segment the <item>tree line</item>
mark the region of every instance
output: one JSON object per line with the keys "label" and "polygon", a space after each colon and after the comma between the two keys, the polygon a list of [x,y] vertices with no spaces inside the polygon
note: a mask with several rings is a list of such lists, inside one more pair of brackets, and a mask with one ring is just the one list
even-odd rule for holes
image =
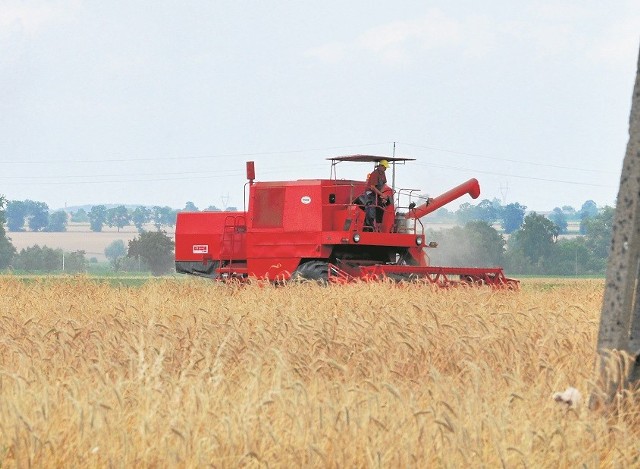
{"label": "tree line", "polygon": [[[173,267],[173,240],[160,228],[175,225],[175,212],[167,207],[154,207],[150,210],[143,207],[137,207],[130,213],[124,206],[108,209],[104,206],[95,206],[88,213],[81,209],[70,216],[72,221],[76,215],[78,222],[89,222],[93,231],[101,231],[104,224],[121,228],[129,224],[123,222],[133,220],[140,233],[139,236],[130,241],[127,249],[122,240],[113,243],[105,249],[105,256],[110,259],[115,270],[135,270],[131,267],[136,264],[138,271],[143,270],[158,275],[170,272]],[[68,273],[86,272],[87,268],[86,252],[82,250],[67,253],[62,250],[36,245],[17,251],[6,234],[5,225],[12,231],[24,231],[26,225],[33,231],[66,231],[66,224],[69,217],[66,212],[60,211],[49,214],[47,204],[30,201],[8,201],[0,195],[0,270],[11,268],[19,271],[48,273],[62,270]],[[152,222],[157,231],[146,231],[143,226]],[[140,213],[145,215],[139,218],[134,217]],[[113,262],[113,256],[118,258],[118,262]]]}
{"label": "tree line", "polygon": [[[464,225],[442,230],[427,230],[427,238],[439,242],[439,248],[428,251],[432,264],[458,266],[503,266],[510,275],[604,275],[609,252],[615,208],[608,206],[600,208],[590,203],[572,216],[580,225],[575,237],[560,236],[567,232],[566,224],[569,217],[562,209],[544,215],[533,212],[525,215],[523,205],[511,210],[518,213],[516,228],[512,230],[507,220],[498,218],[500,211],[486,218],[484,210],[488,205],[481,203],[474,207],[460,207],[465,214],[475,210],[474,216],[467,219]],[[559,211],[563,211],[561,219],[557,216]],[[504,228],[499,232],[495,226]]]}
{"label": "tree line", "polygon": [[[115,227],[119,230],[127,226],[135,226],[140,233],[145,232],[145,226],[152,224],[158,232],[164,227],[171,228],[175,226],[176,214],[180,211],[199,211],[193,202],[189,201],[182,210],[177,210],[167,206],[137,206],[129,208],[123,205],[108,207],[104,205],[94,205],[87,212],[83,207],[73,211],[58,210],[50,212],[48,205],[43,202],[28,200],[21,201],[15,200],[6,202],[5,218],[8,231],[17,232],[28,230],[36,232],[65,232],[69,222],[76,223],[89,223],[90,230],[94,232],[101,232],[105,226]],[[206,208],[207,211],[221,211],[213,205]],[[235,211],[236,207],[230,207],[226,210]]]}
{"label": "tree line", "polygon": [[[524,222],[527,207],[517,202],[503,205],[496,199],[492,200],[485,199],[475,205],[468,203],[461,204],[458,210],[454,212],[444,207],[436,211],[434,215],[430,217],[428,221],[456,223],[463,226],[470,221],[483,221],[491,225],[498,224],[504,234],[511,234],[520,228]],[[553,222],[558,235],[568,233],[569,222],[579,223],[579,233],[585,235],[589,220],[597,215],[601,211],[593,200],[587,200],[582,204],[581,208],[577,210],[570,206],[555,207],[546,217]]]}
{"label": "tree line", "polygon": [[[526,212],[526,206],[518,203],[502,205],[496,200],[485,199],[477,204],[463,203],[455,213],[443,207],[427,217],[424,224],[428,227],[431,222],[447,222],[457,225],[449,229],[439,230],[427,229],[427,238],[439,243],[438,249],[429,249],[428,254],[433,265],[468,266],[504,266],[508,274],[553,275],[604,275],[611,236],[614,208],[609,206],[600,208],[591,200],[586,201],[578,211],[569,206],[557,207],[547,215]],[[100,232],[105,225],[120,229],[133,223],[141,235],[130,242],[128,248],[116,242],[104,251],[114,270],[128,270],[144,268],[158,274],[170,271],[172,267],[173,242],[161,228],[174,226],[177,210],[166,207],[93,206],[88,212],[81,208],[69,214],[60,210],[49,215],[47,204],[30,201],[8,201],[0,195],[0,270],[10,265],[17,269],[31,271],[55,271],[63,258],[68,270],[83,271],[86,266],[83,251],[67,254],[49,248],[34,246],[17,253],[6,234],[5,223],[9,231],[23,231],[25,226],[34,231],[65,231],[67,221],[89,224],[92,231]],[[567,233],[570,221],[579,227],[575,236],[571,238],[562,235]],[[183,210],[194,211],[199,209],[191,202],[187,202]],[[155,226],[155,231],[144,231],[149,224]],[[206,210],[219,210],[209,206]]]}
{"label": "tree line", "polygon": [[101,232],[105,225],[119,229],[132,224],[142,233],[146,224],[152,223],[158,230],[163,226],[172,227],[175,223],[175,215],[176,211],[168,207],[155,206],[151,208],[141,206],[129,209],[122,205],[110,208],[104,205],[93,206],[88,213],[82,208],[70,213],[60,209],[50,214],[47,204],[28,200],[23,201],[8,201],[5,214],[7,227],[10,232],[26,231],[27,227],[30,231],[61,232],[66,231],[69,222],[84,223],[89,223],[91,231]]}

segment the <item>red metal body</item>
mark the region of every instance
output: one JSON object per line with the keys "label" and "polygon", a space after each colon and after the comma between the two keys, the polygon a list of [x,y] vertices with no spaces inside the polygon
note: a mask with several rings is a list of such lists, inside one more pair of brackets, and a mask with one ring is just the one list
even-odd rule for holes
{"label": "red metal body", "polygon": [[[248,208],[241,212],[180,212],[177,217],[175,258],[177,272],[216,278],[255,278],[282,281],[297,277],[325,280],[372,279],[384,276],[411,279],[418,277],[443,285],[457,282],[482,283],[498,286],[499,282],[486,279],[504,278],[501,269],[439,268],[429,267],[424,233],[419,217],[467,193],[474,197],[479,195],[477,180],[471,180],[432,200],[428,206],[401,213],[398,199],[385,206],[373,206],[377,212],[374,226],[365,226],[365,208],[361,197],[367,189],[365,181],[343,180],[335,178],[289,181],[255,182],[255,167],[247,163],[248,189]],[[332,158],[333,163],[348,161],[376,162],[384,158],[364,155]],[[408,161],[404,158],[385,158],[393,164]],[[386,186],[385,192],[394,193],[393,188]]]}

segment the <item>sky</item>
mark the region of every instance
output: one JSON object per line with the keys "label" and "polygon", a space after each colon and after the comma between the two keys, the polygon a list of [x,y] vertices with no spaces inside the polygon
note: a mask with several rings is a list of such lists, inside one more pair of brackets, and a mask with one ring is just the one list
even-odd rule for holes
{"label": "sky", "polygon": [[[188,200],[200,208],[244,206],[245,161],[255,161],[257,181],[329,178],[331,156],[362,154],[416,158],[396,170],[396,188],[418,189],[432,198],[475,176],[483,192],[477,201],[466,196],[451,205],[497,198],[504,204],[518,202],[530,210],[547,211],[566,204],[579,209],[586,200],[614,206],[628,137],[628,122],[640,46],[640,2],[636,0],[408,1],[198,1],[0,0],[0,194],[8,200],[44,201],[51,210],[81,205],[136,204],[183,208]],[[368,164],[339,164],[337,178],[362,180],[371,169]]]}

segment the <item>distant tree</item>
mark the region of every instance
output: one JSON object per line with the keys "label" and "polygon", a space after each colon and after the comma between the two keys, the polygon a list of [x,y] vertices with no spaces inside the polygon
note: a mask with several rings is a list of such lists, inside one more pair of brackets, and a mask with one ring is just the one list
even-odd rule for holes
{"label": "distant tree", "polygon": [[596,203],[592,200],[588,200],[583,203],[583,204],[580,211],[581,215],[581,218],[593,217],[597,215],[598,213],[598,207]]}
{"label": "distant tree", "polygon": [[170,212],[168,213],[168,217],[166,221],[166,226],[173,227],[175,227],[176,223],[178,210],[170,209]]}
{"label": "distant tree", "polygon": [[151,211],[147,208],[143,206],[139,206],[134,209],[131,215],[131,220],[136,228],[137,228],[138,232],[144,232],[144,225],[150,222],[151,216]]}
{"label": "distant tree", "polygon": [[510,245],[519,250],[534,264],[550,259],[553,251],[555,241],[558,234],[557,228],[553,222],[547,218],[534,212],[525,217],[524,222],[520,230],[514,232],[510,239]]}
{"label": "distant tree", "polygon": [[6,208],[6,214],[7,226],[9,231],[14,232],[24,231],[25,220],[27,215],[27,205],[22,201],[8,201]]}
{"label": "distant tree", "polygon": [[586,246],[595,257],[602,259],[606,259],[609,253],[612,235],[613,220],[615,212],[615,208],[607,206],[598,214],[591,218],[586,218],[584,222]]}
{"label": "distant tree", "polygon": [[222,210],[220,209],[214,205],[209,205],[205,210],[205,211],[209,211],[218,212]]}
{"label": "distant tree", "polygon": [[28,200],[24,202],[27,206],[28,225],[31,231],[35,232],[44,230],[49,224],[49,209],[47,203]]}
{"label": "distant tree", "polygon": [[456,212],[456,218],[457,222],[461,225],[465,225],[467,223],[476,219],[476,207],[467,202],[461,204]]}
{"label": "distant tree", "polygon": [[490,225],[496,221],[498,217],[499,211],[493,201],[488,199],[484,199],[476,206],[475,213],[475,219],[486,222]]}
{"label": "distant tree", "polygon": [[173,252],[174,244],[172,240],[165,232],[158,231],[156,232],[148,232],[140,233],[138,237],[129,242],[127,256],[131,258],[140,257],[149,267],[154,275],[161,275],[168,272],[173,268],[174,264]]}
{"label": "distant tree", "polygon": [[431,231],[426,234],[429,239],[439,242],[439,247],[430,254],[431,261],[436,265],[465,266],[475,267],[503,265],[505,240],[494,228],[484,221],[470,221],[463,227],[456,226],[448,230]]}
{"label": "distant tree", "polygon": [[563,213],[569,218],[575,218],[576,216],[576,211],[573,207],[568,205],[565,205],[561,207]]}
{"label": "distant tree", "polygon": [[564,239],[557,242],[554,249],[553,258],[553,262],[548,262],[544,273],[552,275],[570,275],[599,274],[604,272],[603,268],[605,264],[594,262],[586,245],[584,237],[577,237],[574,239]]}
{"label": "distant tree", "polygon": [[162,226],[163,212],[163,211],[162,207],[158,206],[153,206],[151,210],[151,220],[150,220],[154,225],[157,231],[160,231]]}
{"label": "distant tree", "polygon": [[62,268],[62,263],[63,251],[60,249],[54,249],[43,246],[36,245],[21,250],[14,260],[14,266],[16,269],[30,272],[53,272]]}
{"label": "distant tree", "polygon": [[461,204],[456,214],[456,218],[458,223],[463,225],[471,221],[483,221],[489,224],[491,224],[497,220],[500,211],[499,206],[495,202],[488,199],[485,199],[475,206],[467,202]]}
{"label": "distant tree", "polygon": [[151,220],[155,227],[157,231],[161,230],[162,226],[174,226],[175,222],[176,212],[167,206],[161,207],[157,206],[152,207]]}
{"label": "distant tree", "polygon": [[127,255],[127,249],[123,240],[119,239],[114,241],[107,246],[104,251],[105,256],[109,260],[111,265],[115,271],[119,270],[122,259]]}
{"label": "distant tree", "polygon": [[47,227],[46,231],[51,232],[65,232],[67,225],[67,214],[64,210],[59,210],[49,215],[49,223]]}
{"label": "distant tree", "polygon": [[107,220],[107,208],[103,205],[96,205],[98,206],[93,206],[88,214],[88,216],[90,223],[90,227],[91,231],[97,232],[101,232],[103,227]]}
{"label": "distant tree", "polygon": [[233,206],[230,206],[226,208],[226,211],[238,211],[237,207]]}
{"label": "distant tree", "polygon": [[12,244],[10,238],[7,237],[4,226],[5,222],[5,210],[6,200],[4,196],[0,196],[0,270],[7,267],[11,264],[16,253],[16,249]]}
{"label": "distant tree", "polygon": [[192,212],[197,212],[198,210],[198,209],[194,203],[190,201],[189,200],[186,204],[184,209],[183,210],[183,211]]}
{"label": "distant tree", "polygon": [[502,226],[505,233],[510,234],[520,228],[524,220],[526,206],[521,205],[518,203],[512,203],[503,207],[501,211],[502,222]]}
{"label": "distant tree", "polygon": [[586,221],[590,218],[595,217],[598,213],[598,208],[596,204],[593,200],[587,200],[582,206],[578,214],[580,220],[580,224],[579,229],[580,234],[586,234]]}
{"label": "distant tree", "polygon": [[147,264],[139,256],[133,257],[129,257],[125,256],[119,260],[118,267],[118,271],[129,272],[147,272],[151,270]]}
{"label": "distant tree", "polygon": [[589,217],[585,216],[581,213],[580,215],[579,234],[584,235],[586,234],[586,226],[587,222],[589,219]]}
{"label": "distant tree", "polygon": [[128,211],[124,205],[121,205],[107,210],[106,218],[107,224],[111,227],[116,226],[119,232],[121,228],[127,226],[130,222],[130,216]]}
{"label": "distant tree", "polygon": [[556,226],[559,234],[563,234],[567,233],[568,225],[566,217],[563,211],[559,207],[555,207],[553,211],[548,217]]}
{"label": "distant tree", "polygon": [[85,223],[89,221],[89,218],[87,213],[83,208],[79,208],[77,211],[72,213],[70,219],[71,222],[76,223]]}
{"label": "distant tree", "polygon": [[455,214],[451,211],[445,207],[443,207],[439,209],[433,214],[433,218],[438,220],[439,221],[451,221],[455,219]]}
{"label": "distant tree", "polygon": [[482,221],[469,222],[463,229],[468,234],[467,238],[473,246],[473,252],[478,266],[485,265],[495,266],[503,263],[504,250],[506,243],[504,237],[495,230],[488,222]]}
{"label": "distant tree", "polygon": [[64,253],[64,271],[68,273],[78,273],[86,271],[86,260],[85,256],[86,252],[83,250],[79,250],[68,253]]}
{"label": "distant tree", "polygon": [[541,274],[541,270],[539,266],[535,264],[527,257],[525,255],[523,251],[514,245],[514,241],[512,237],[510,237],[507,243],[507,247],[505,257],[504,269],[511,275],[520,275]]}

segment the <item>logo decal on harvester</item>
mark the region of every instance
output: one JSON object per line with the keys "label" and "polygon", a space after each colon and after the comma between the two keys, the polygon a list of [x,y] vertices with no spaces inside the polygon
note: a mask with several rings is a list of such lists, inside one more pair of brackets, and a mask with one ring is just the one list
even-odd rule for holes
{"label": "logo decal on harvester", "polygon": [[208,252],[208,245],[193,245],[193,254],[207,254]]}
{"label": "logo decal on harvester", "polygon": [[304,204],[310,204],[311,202],[311,197],[309,196],[303,196],[301,199],[301,203]]}

